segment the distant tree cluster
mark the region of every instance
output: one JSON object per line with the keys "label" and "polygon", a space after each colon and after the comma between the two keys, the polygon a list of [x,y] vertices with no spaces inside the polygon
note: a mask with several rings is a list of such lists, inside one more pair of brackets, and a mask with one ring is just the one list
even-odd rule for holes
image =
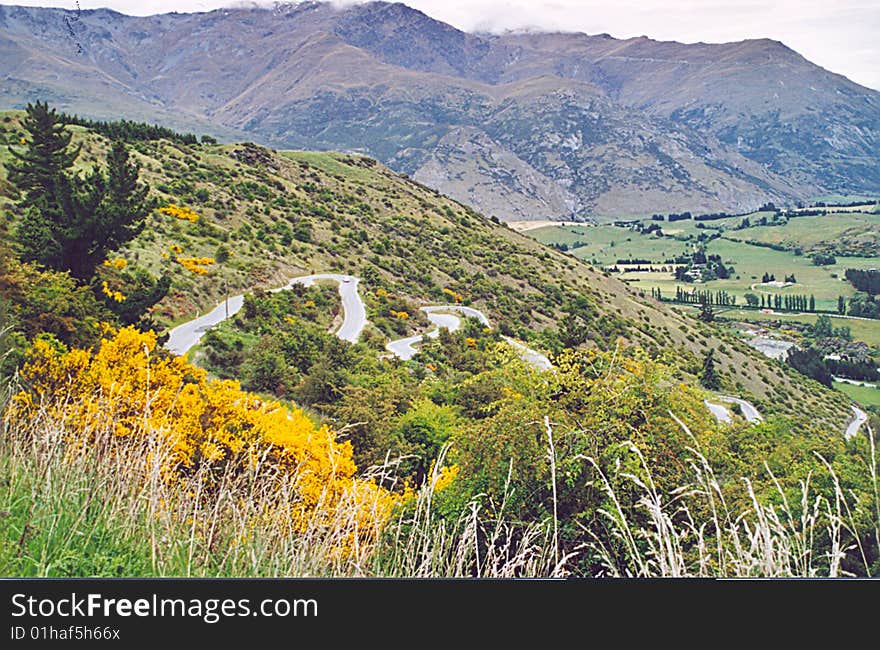
{"label": "distant tree cluster", "polygon": [[[684,282],[693,282],[698,279],[704,282],[719,279],[726,279],[735,273],[734,267],[726,267],[719,255],[706,255],[705,250],[701,247],[689,256],[684,258],[684,265],[676,267],[674,272],[676,280]],[[699,269],[699,273],[695,273],[695,269]]]}
{"label": "distant tree cluster", "polygon": [[821,353],[816,349],[811,347],[804,349],[793,347],[788,352],[787,359],[787,363],[801,373],[811,378],[828,387],[832,387],[833,377]]}
{"label": "distant tree cluster", "polygon": [[[765,272],[762,277],[762,283],[776,282],[776,278],[775,274]],[[784,276],[784,282],[794,284],[797,282],[795,274],[788,274]]]}
{"label": "distant tree cluster", "polygon": [[839,328],[834,328],[833,323],[830,317],[826,315],[820,315],[812,326],[808,330],[809,335],[817,339],[837,338],[847,341],[852,341],[852,336],[851,329],[846,326]]}
{"label": "distant tree cluster", "polygon": [[811,259],[813,264],[817,266],[825,266],[832,265],[836,264],[836,259],[834,255],[830,254],[820,253],[815,253]]}
{"label": "distant tree cluster", "polygon": [[845,273],[845,277],[856,290],[867,293],[873,296],[880,294],[880,269],[870,269],[866,270],[856,269],[846,269]]}
{"label": "distant tree cluster", "polygon": [[865,292],[857,292],[849,299],[848,311],[848,315],[858,317],[874,319],[880,319],[880,299]]}
{"label": "distant tree cluster", "polygon": [[693,220],[698,222],[703,221],[711,221],[733,217],[738,215],[734,215],[724,212],[719,212],[717,213],[712,213],[697,215],[693,217]]}
{"label": "distant tree cluster", "polygon": [[689,291],[685,290],[680,287],[676,287],[676,293],[675,302],[690,304],[701,304],[713,306],[736,306],[736,297],[723,290],[712,291],[710,290],[698,290],[694,288]]}
{"label": "distant tree cluster", "polygon": [[[150,141],[165,139],[179,144],[188,145],[198,144],[198,136],[191,133],[182,134],[158,125],[127,120],[109,121],[102,121],[92,120],[73,115],[73,116],[62,113],[57,116],[61,122],[85,127],[110,139],[127,142]],[[217,144],[216,138],[203,135],[201,140],[205,144]]]}

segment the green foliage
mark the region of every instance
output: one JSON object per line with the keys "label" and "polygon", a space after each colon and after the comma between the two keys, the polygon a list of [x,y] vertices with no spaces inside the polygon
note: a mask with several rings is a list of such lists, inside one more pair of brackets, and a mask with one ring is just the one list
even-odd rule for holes
{"label": "green foliage", "polygon": [[6,370],[10,371],[20,357],[26,341],[32,341],[40,334],[49,334],[68,346],[87,348],[97,341],[99,331],[97,325],[100,320],[112,321],[113,317],[89,286],[79,286],[68,274],[54,271],[41,271],[29,264],[23,264],[13,257],[5,246],[0,245],[0,302],[8,331],[5,336],[7,351],[14,356],[6,358]]}
{"label": "green foliage", "polygon": [[18,206],[25,212],[17,230],[17,238],[23,260],[35,262],[59,271],[69,271],[73,277],[83,281],[90,279],[109,251],[117,250],[140,233],[144,226],[144,219],[153,207],[146,199],[148,188],[138,182],[139,170],[137,164],[130,162],[126,146],[117,140],[108,155],[106,176],[96,167],[83,177],[69,172],[80,150],[68,151],[71,135],[64,132],[64,123],[47,104],[28,105],[24,126],[29,135],[27,147],[24,153],[14,152],[15,161],[10,168],[10,180],[24,194]]}
{"label": "green foliage", "polygon": [[704,356],[702,366],[699,375],[700,384],[705,388],[712,390],[717,390],[721,388],[721,379],[716,369],[715,350],[711,348]]}
{"label": "green foliage", "polygon": [[55,213],[66,208],[70,198],[69,179],[66,174],[79,154],[80,146],[69,152],[71,133],[64,130],[64,122],[48,104],[37,101],[36,104],[28,104],[27,113],[22,125],[28,135],[24,153],[9,148],[14,160],[9,164],[9,179],[23,195],[20,205],[24,208],[37,208]]}
{"label": "green foliage", "polygon": [[406,442],[405,452],[415,455],[415,461],[405,463],[404,472],[419,482],[424,479],[429,468],[429,463],[438,457],[441,448],[445,442],[451,438],[457,429],[459,420],[456,409],[449,405],[438,405],[426,398],[420,398],[411,405],[409,409],[397,419],[396,426],[402,439]]}
{"label": "green foliage", "polygon": [[858,291],[849,299],[848,310],[848,315],[873,319],[880,319],[880,296],[873,296],[865,292]]}
{"label": "green foliage", "polygon": [[[185,145],[194,144],[198,141],[194,134],[181,134],[167,128],[152,124],[124,120],[114,121],[99,121],[82,118],[76,115],[72,116],[63,113],[59,116],[63,122],[85,127],[112,140],[118,140],[130,143],[163,139]],[[209,136],[202,136],[202,144],[216,144],[217,140]]]}
{"label": "green foliage", "polygon": [[710,304],[705,302],[700,305],[700,310],[698,315],[698,319],[704,322],[710,323],[715,319],[713,310]]}
{"label": "green foliage", "polygon": [[137,268],[121,273],[118,278],[121,283],[121,291],[127,298],[120,303],[105,296],[106,307],[116,316],[118,322],[124,325],[136,325],[143,330],[157,327],[147,315],[151,308],[168,295],[171,285],[171,277],[166,273],[159,278],[155,278],[144,269]]}
{"label": "green foliage", "polygon": [[843,326],[839,328],[834,328],[833,323],[830,317],[826,315],[819,315],[815,323],[808,328],[808,334],[815,339],[836,338],[848,341],[852,341],[852,333],[850,326]]}
{"label": "green foliage", "polygon": [[786,362],[801,373],[811,378],[828,387],[832,386],[833,377],[824,360],[821,352],[811,347],[805,349],[801,349],[794,347],[789,350]]}

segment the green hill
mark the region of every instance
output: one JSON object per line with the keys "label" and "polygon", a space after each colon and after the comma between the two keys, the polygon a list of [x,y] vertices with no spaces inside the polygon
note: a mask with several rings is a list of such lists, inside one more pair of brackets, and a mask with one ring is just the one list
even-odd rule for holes
{"label": "green hill", "polygon": [[[188,319],[218,303],[225,294],[279,286],[292,276],[334,270],[358,275],[371,313],[366,339],[380,351],[391,328],[370,297],[380,288],[413,306],[449,302],[449,290],[487,313],[502,332],[532,342],[533,347],[558,352],[562,347],[559,324],[566,322],[587,345],[612,350],[618,338],[641,345],[652,355],[679,358],[686,374],[696,375],[704,352],[715,348],[725,391],[753,400],[764,413],[802,417],[841,431],[851,415],[843,397],[804,378],[691,317],[673,311],[574,257],[547,247],[363,156],[340,153],[278,152],[251,144],[190,144],[164,139],[132,142],[131,149],[160,205],[181,205],[199,216],[192,222],[155,210],[143,232],[123,254],[129,264],[145,267],[157,275],[164,270],[172,275],[172,291],[154,310],[154,318],[165,326]],[[77,165],[89,167],[110,147],[108,139],[82,127],[70,127],[83,148]],[[0,117],[0,163],[9,158],[8,149],[20,143],[20,112],[9,112]],[[198,275],[173,262],[172,246],[179,246],[182,256],[214,259],[207,275]],[[15,216],[7,209],[2,227],[9,229]],[[13,191],[5,180],[0,180],[7,201]],[[418,318],[405,325],[410,332],[419,325]]]}
{"label": "green hill", "polygon": [[[2,163],[17,146],[28,156],[3,183],[0,259],[0,507],[0,576],[527,576],[690,575],[707,576],[876,575],[875,418],[849,407],[846,398],[765,357],[709,324],[656,302],[578,259],[540,244],[361,155],[273,151],[250,144],[222,145],[126,122],[72,128],[79,176],[67,170],[69,143],[45,105],[30,108],[30,145],[17,114],[0,114]],[[454,302],[482,310],[492,323],[464,317],[458,330],[443,329],[406,362],[385,348],[389,340],[426,332],[429,317],[418,307]],[[240,310],[197,340],[188,324],[188,361],[162,347],[165,331],[241,292]],[[360,284],[347,278],[270,293],[293,277],[327,272],[356,275]],[[364,306],[369,324],[360,336],[337,335],[343,304],[345,325]],[[550,358],[526,357],[501,336],[515,336]],[[125,146],[100,134],[122,136]]]}

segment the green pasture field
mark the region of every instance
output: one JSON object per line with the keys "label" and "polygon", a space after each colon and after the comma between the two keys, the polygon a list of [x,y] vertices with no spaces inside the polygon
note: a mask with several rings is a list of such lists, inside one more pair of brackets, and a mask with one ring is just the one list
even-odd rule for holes
{"label": "green pasture field", "polygon": [[[758,310],[736,309],[726,309],[717,311],[719,315],[726,319],[738,320],[752,322],[774,320],[785,322],[795,322],[809,324],[815,323],[818,318],[818,314],[769,314],[763,313]],[[880,320],[844,318],[837,316],[830,316],[834,328],[849,327],[855,340],[861,340],[871,346],[880,346]]]}
{"label": "green pasture field", "polygon": [[343,158],[362,158],[356,155],[348,156],[342,153],[332,152],[322,152],[287,150],[278,152],[283,156],[296,161],[305,163],[318,168],[330,174],[343,177],[350,180],[354,180],[374,182],[377,175],[374,170],[347,165],[339,161]]}
{"label": "green pasture field", "polygon": [[836,240],[849,231],[854,232],[861,232],[880,229],[880,214],[870,214],[848,211],[843,211],[823,216],[806,216],[789,219],[785,225],[752,227],[728,235],[742,240],[769,243],[799,245],[807,249],[818,244]]}
{"label": "green pasture field", "polygon": [[[810,259],[788,252],[752,246],[723,239],[710,241],[707,247],[708,254],[719,254],[726,266],[734,265],[735,273],[731,278],[695,284],[676,281],[672,272],[625,272],[618,275],[619,279],[632,283],[647,292],[652,288],[659,288],[667,296],[674,296],[677,285],[688,291],[693,288],[715,291],[723,290],[738,297],[739,304],[744,304],[744,293],[792,295],[815,295],[817,309],[836,311],[838,296],[850,297],[856,291],[844,278],[845,268],[871,268],[880,265],[878,258],[839,258],[835,265],[822,267],[813,265]],[[760,284],[765,272],[772,274],[781,282],[786,275],[795,274],[796,284],[786,287],[775,287]]]}
{"label": "green pasture field", "polygon": [[691,250],[689,243],[666,237],[658,237],[651,235],[643,235],[625,228],[609,225],[592,226],[550,226],[533,230],[526,233],[543,243],[550,244],[556,243],[568,245],[570,254],[582,260],[593,262],[602,266],[612,265],[619,259],[651,259],[661,263],[666,259],[671,258]]}
{"label": "green pasture field", "polygon": [[[732,278],[697,284],[677,282],[671,272],[625,272],[616,276],[647,293],[653,288],[659,288],[667,296],[675,295],[677,285],[688,290],[694,287],[713,291],[724,290],[736,297],[744,305],[744,293],[792,295],[797,294],[815,295],[817,310],[836,311],[838,296],[850,297],[856,290],[843,278],[846,268],[872,268],[880,266],[880,257],[838,257],[834,265],[816,266],[809,255],[796,255],[790,251],[781,251],[730,240],[727,236],[776,243],[787,241],[806,246],[835,238],[845,231],[854,228],[880,227],[880,216],[854,213],[841,213],[822,217],[800,217],[792,219],[784,226],[757,227],[728,233],[707,243],[707,253],[720,255],[726,266],[733,266],[736,271]],[[728,229],[739,224],[743,216],[709,222],[682,221],[664,225],[664,231],[673,236],[660,237],[641,235],[628,229],[611,225],[589,226],[549,226],[528,233],[543,243],[564,243],[570,247],[569,254],[604,267],[614,265],[618,259],[648,259],[655,265],[662,265],[665,260],[690,251],[693,244],[683,238],[711,230],[710,225]],[[759,286],[765,272],[773,275],[781,282],[786,275],[794,274],[797,282],[788,287]],[[706,224],[706,229],[696,229],[696,223]],[[759,218],[767,212],[751,215]]]}
{"label": "green pasture field", "polygon": [[834,388],[842,392],[855,401],[864,406],[880,406],[880,389],[870,387],[851,384],[844,382],[834,382]]}

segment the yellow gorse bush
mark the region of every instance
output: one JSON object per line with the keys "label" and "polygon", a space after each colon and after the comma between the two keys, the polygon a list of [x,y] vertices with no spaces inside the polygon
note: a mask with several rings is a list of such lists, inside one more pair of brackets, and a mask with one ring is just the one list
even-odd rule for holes
{"label": "yellow gorse bush", "polygon": [[457,303],[461,303],[463,299],[462,295],[447,287],[442,290],[442,292],[450,296],[453,300],[453,301]]}
{"label": "yellow gorse bush", "polygon": [[118,257],[111,261],[106,259],[103,263],[103,266],[110,268],[113,268],[117,270],[124,270],[127,266],[127,262],[124,258]]}
{"label": "yellow gorse bush", "polygon": [[175,260],[189,271],[198,275],[208,275],[209,271],[206,266],[214,264],[215,260],[213,258],[205,257],[198,258],[194,257],[185,257],[179,256]]}
{"label": "yellow gorse bush", "polygon": [[[437,473],[434,483],[434,491],[439,492],[449,487],[455,480],[459,473],[460,469],[458,465],[441,466],[439,473]],[[432,463],[429,473],[430,475],[435,476],[434,471],[434,464]]]}
{"label": "yellow gorse bush", "polygon": [[169,204],[169,205],[158,209],[159,211],[179,219],[189,221],[193,223],[197,222],[199,219],[199,215],[190,209],[185,207],[178,206],[175,204]]}
{"label": "yellow gorse bush", "polygon": [[117,290],[111,289],[108,284],[107,281],[103,281],[101,291],[107,296],[117,302],[121,302],[125,301],[126,297],[124,294]]}
{"label": "yellow gorse bush", "polygon": [[300,409],[290,409],[241,390],[237,381],[208,380],[205,371],[157,350],[154,332],[143,333],[129,327],[116,331],[105,325],[104,338],[96,351],[70,349],[39,339],[29,352],[21,374],[30,389],[16,394],[8,417],[27,420],[42,414],[56,418],[70,433],[71,448],[86,447],[108,429],[117,441],[131,444],[132,449],[148,449],[148,440],[160,448],[143,456],[146,465],[160,458],[162,479],[171,484],[200,472],[207,490],[211,488],[212,476],[258,471],[263,479],[293,486],[294,495],[276,489],[280,501],[269,506],[276,516],[289,517],[295,527],[320,518],[334,519],[336,508],[343,503],[348,517],[356,516],[363,525],[358,530],[374,530],[388,517],[399,498],[371,481],[357,478],[350,441],[339,441],[328,425],[315,426]]}

